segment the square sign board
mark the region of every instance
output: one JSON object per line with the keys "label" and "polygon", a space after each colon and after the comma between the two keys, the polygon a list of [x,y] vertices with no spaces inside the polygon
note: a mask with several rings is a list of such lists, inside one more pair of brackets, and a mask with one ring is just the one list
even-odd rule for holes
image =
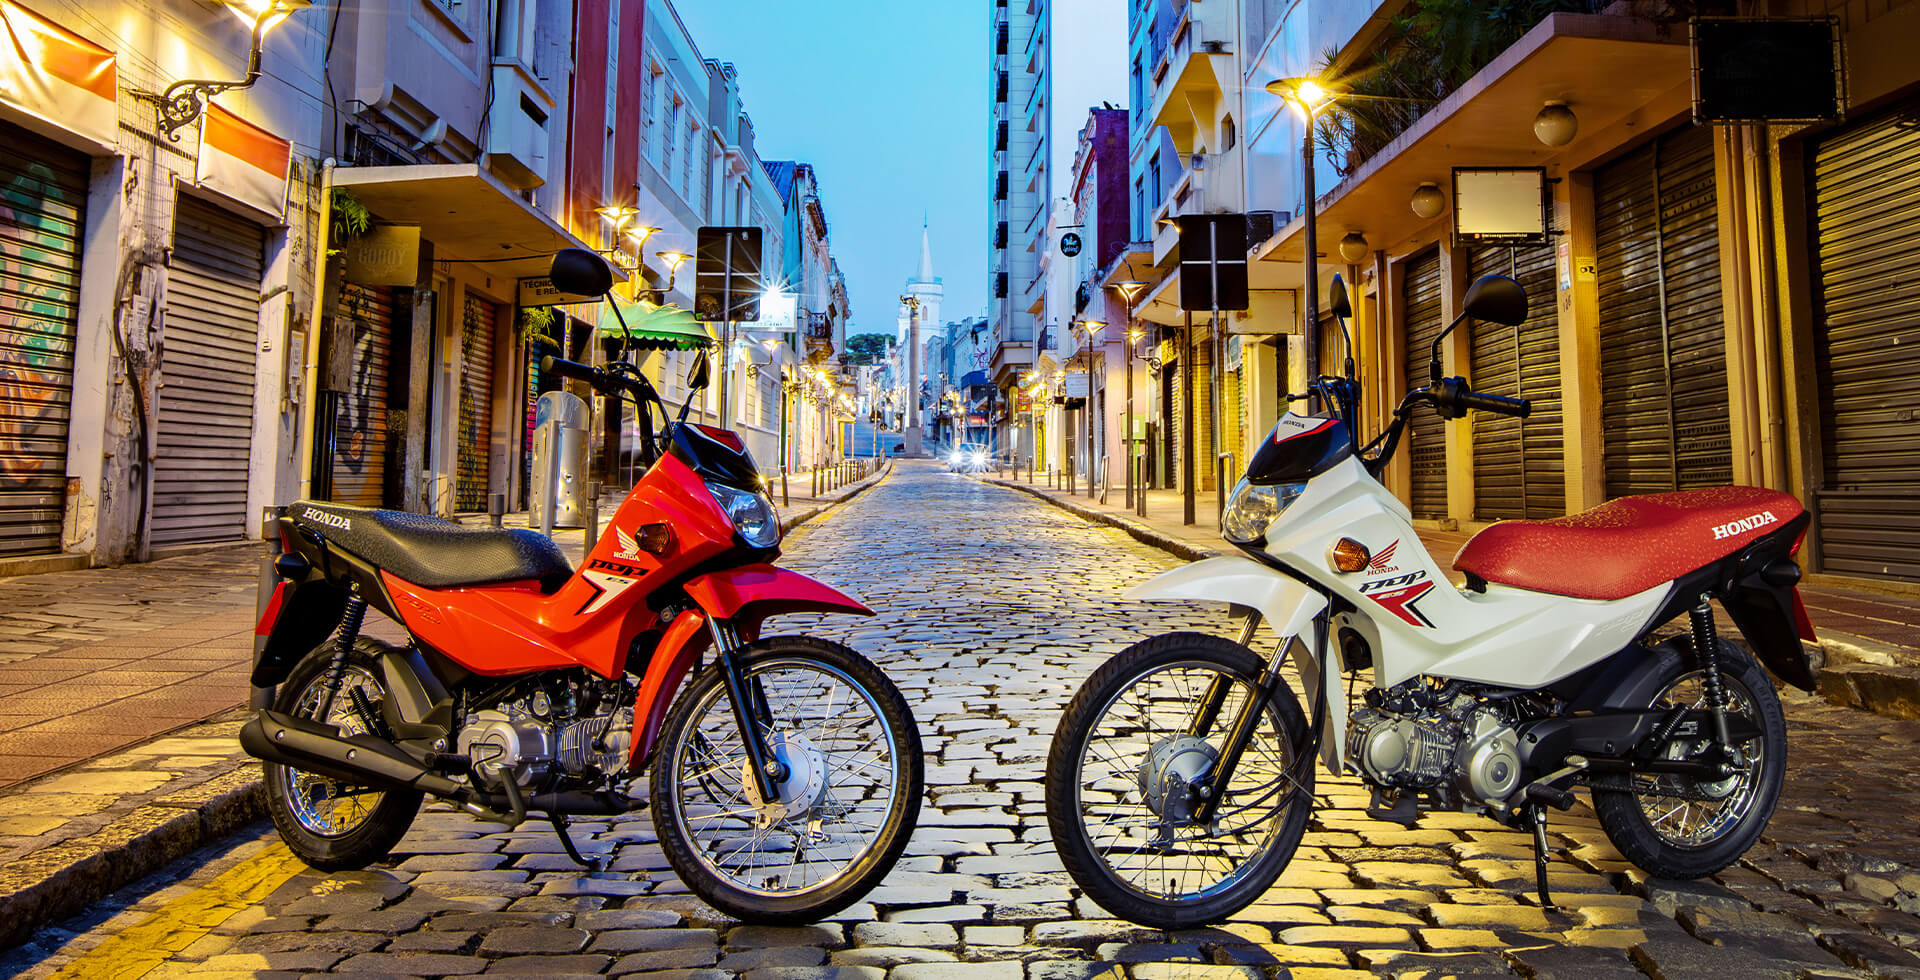
{"label": "square sign board", "polygon": [[1543,244],[1547,239],[1547,203],[1543,168],[1453,168],[1454,233],[1458,239],[1479,244]]}
{"label": "square sign board", "polygon": [[695,264],[694,314],[698,321],[750,322],[759,320],[760,312],[763,231],[757,226],[703,226],[698,229]]}
{"label": "square sign board", "polygon": [[1844,106],[1845,77],[1836,18],[1788,19],[1699,18],[1693,25],[1692,40],[1695,121],[1709,123],[1818,122],[1840,119]]}

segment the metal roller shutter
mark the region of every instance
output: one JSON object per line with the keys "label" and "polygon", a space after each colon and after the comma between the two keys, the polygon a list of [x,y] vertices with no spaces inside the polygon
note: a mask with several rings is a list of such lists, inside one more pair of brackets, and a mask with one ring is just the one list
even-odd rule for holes
{"label": "metal roller shutter", "polygon": [[61,550],[79,276],[89,164],[84,156],[16,128],[0,124],[0,557],[53,553]]}
{"label": "metal roller shutter", "polygon": [[1920,99],[1913,99],[1819,143],[1814,159],[1816,276],[1821,316],[1815,333],[1823,434],[1823,486],[1814,492],[1824,571],[1920,582],[1920,521],[1915,518],[1914,488],[1920,485],[1920,431],[1915,406],[1920,403],[1920,230],[1920,129],[1912,124]]}
{"label": "metal roller shutter", "polygon": [[1475,248],[1468,258],[1472,278],[1492,273],[1512,277],[1523,286],[1529,299],[1529,318],[1516,328],[1476,321],[1461,329],[1471,329],[1471,384],[1475,390],[1533,400],[1532,414],[1525,420],[1483,413],[1473,415],[1475,514],[1477,519],[1551,518],[1564,514],[1564,466],[1559,367],[1559,325],[1555,310],[1555,257],[1551,246]]}
{"label": "metal roller shutter", "polygon": [[1609,497],[1727,484],[1731,479],[1731,455],[1711,133],[1704,127],[1690,127],[1659,138],[1595,173],[1595,190],[1599,306],[1601,330],[1601,391],[1606,493]]}
{"label": "metal roller shutter", "polygon": [[173,254],[167,280],[167,309],[159,395],[150,542],[155,547],[239,540],[247,531],[246,501],[253,416],[261,282],[264,271],[264,231],[258,226],[184,195],[176,200]]}
{"label": "metal roller shutter", "polygon": [[1179,360],[1175,358],[1165,361],[1161,372],[1162,392],[1161,404],[1164,426],[1162,434],[1162,466],[1160,486],[1166,489],[1180,488],[1183,471],[1181,461],[1184,450],[1182,443],[1182,424],[1185,400],[1179,396],[1179,382],[1182,368]]}
{"label": "metal roller shutter", "polygon": [[[1408,391],[1428,386],[1431,345],[1443,328],[1440,257],[1437,249],[1408,262],[1403,287],[1405,343],[1404,382]],[[1411,510],[1415,518],[1437,519],[1447,517],[1447,463],[1443,420],[1430,408],[1417,407],[1406,431],[1406,451],[1411,464],[1412,484]]]}
{"label": "metal roller shutter", "polygon": [[399,441],[399,434],[390,432],[389,400],[390,396],[393,317],[393,293],[390,287],[345,283],[341,295],[341,309],[353,325],[350,388],[340,394],[336,415],[331,500],[374,508],[388,503],[387,484],[396,462],[390,458]]}
{"label": "metal roller shutter", "polygon": [[492,392],[495,328],[498,306],[468,292],[465,303],[461,334],[462,373],[460,391],[457,471],[455,505],[456,511],[475,512],[486,511],[490,469]]}

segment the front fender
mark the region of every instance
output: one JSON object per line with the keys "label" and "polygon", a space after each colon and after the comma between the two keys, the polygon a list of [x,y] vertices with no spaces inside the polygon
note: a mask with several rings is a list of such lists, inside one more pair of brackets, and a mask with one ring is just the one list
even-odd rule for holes
{"label": "front fender", "polygon": [[1326,606],[1326,598],[1298,581],[1245,558],[1226,556],[1199,561],[1163,574],[1126,590],[1122,598],[1134,600],[1178,600],[1224,602],[1256,609],[1279,637],[1301,635]]}
{"label": "front fender", "polygon": [[710,618],[726,621],[744,620],[752,624],[775,615],[803,612],[820,612],[870,616],[876,614],[860,602],[808,576],[766,564],[751,564],[698,576],[685,583],[685,592]]}

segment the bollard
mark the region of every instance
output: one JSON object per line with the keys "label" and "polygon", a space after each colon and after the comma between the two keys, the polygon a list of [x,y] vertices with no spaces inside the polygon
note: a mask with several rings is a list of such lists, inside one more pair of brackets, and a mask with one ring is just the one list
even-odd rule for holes
{"label": "bollard", "polygon": [[584,551],[590,555],[597,543],[599,521],[598,516],[598,505],[601,489],[601,483],[589,481],[585,504],[584,525]]}
{"label": "bollard", "polygon": [[816,466],[810,469],[811,483],[810,498],[817,498],[820,496],[819,485],[819,468]]}
{"label": "bollard", "polygon": [[501,527],[506,503],[506,495],[502,493],[488,494],[488,516],[490,525],[495,528]]}
{"label": "bollard", "polygon": [[1110,456],[1103,454],[1100,461],[1099,471],[1100,479],[1099,503],[1106,505],[1110,487]]}
{"label": "bollard", "polygon": [[1229,451],[1220,453],[1216,458],[1216,518],[1223,516],[1228,492],[1228,476],[1232,470],[1235,457],[1233,452]]}
{"label": "bollard", "polygon": [[1064,490],[1070,496],[1076,493],[1077,486],[1076,459],[1072,452],[1066,454]]}
{"label": "bollard", "polygon": [[1147,469],[1145,453],[1135,455],[1136,475],[1136,513],[1138,517],[1146,518],[1147,488]]}
{"label": "bollard", "polygon": [[788,467],[783,463],[780,470],[782,507],[785,508],[790,506],[789,490],[788,483]]}

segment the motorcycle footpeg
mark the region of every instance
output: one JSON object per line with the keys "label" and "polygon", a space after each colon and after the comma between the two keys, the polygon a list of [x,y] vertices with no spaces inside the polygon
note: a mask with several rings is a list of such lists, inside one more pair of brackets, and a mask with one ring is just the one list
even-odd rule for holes
{"label": "motorcycle footpeg", "polygon": [[1549,806],[1562,811],[1569,810],[1576,801],[1575,794],[1569,790],[1563,789],[1540,783],[1527,785],[1524,795],[1527,802]]}

